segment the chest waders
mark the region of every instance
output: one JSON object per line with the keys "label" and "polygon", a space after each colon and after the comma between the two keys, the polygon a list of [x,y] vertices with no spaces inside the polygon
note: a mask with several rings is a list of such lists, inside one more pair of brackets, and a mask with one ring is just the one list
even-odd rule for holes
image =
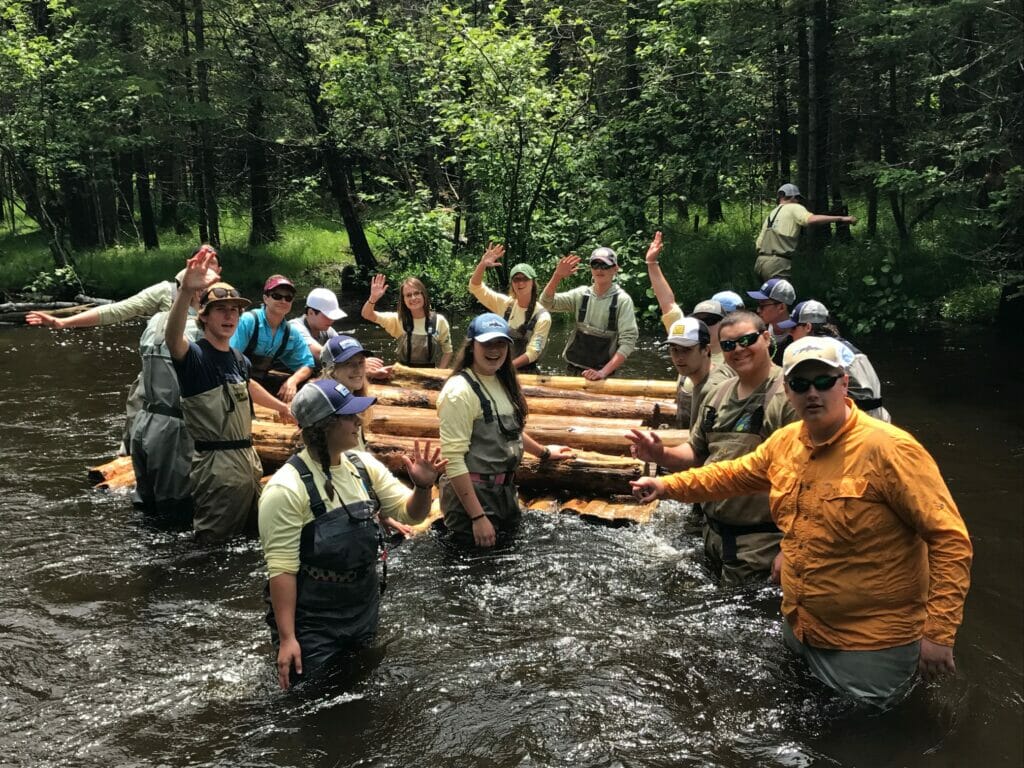
{"label": "chest waders", "polygon": [[767,218],[766,227],[757,250],[757,257],[755,263],[755,271],[763,282],[773,277],[790,278],[792,269],[792,255],[796,251],[799,241],[798,236],[784,236],[773,227],[784,206],[779,205]]}
{"label": "chest waders", "polygon": [[[529,342],[532,337],[540,313],[535,311],[532,317],[528,319],[519,327],[510,326],[509,331],[512,341],[510,353],[514,359],[525,354]],[[534,362],[517,369],[519,373],[538,373],[538,365]],[[508,305],[502,317],[508,322],[517,303],[514,301]]]}
{"label": "chest waders", "polygon": [[[770,569],[782,534],[771,519],[767,493],[702,503],[702,507],[708,528],[721,538],[723,574],[730,565],[741,571],[749,570],[750,574]],[[782,377],[778,376],[767,385],[763,393],[756,392],[747,398],[738,412],[723,421],[720,417],[722,406],[730,401],[739,386],[739,378],[733,379],[718,387],[701,410],[700,417],[710,453],[704,465],[737,458],[755,450],[765,439],[764,421],[766,404],[781,390]],[[713,560],[717,553],[708,551]],[[706,531],[705,542],[708,549],[708,537]]]}
{"label": "chest waders", "polygon": [[[131,443],[131,454],[136,483],[133,501],[147,512],[191,518],[190,476],[194,446],[185,424],[181,406],[179,384],[170,353],[164,341],[167,312],[162,312],[150,320],[140,340],[141,372],[143,403],[141,412],[135,417]],[[192,321],[186,325],[185,338],[194,342],[199,334],[199,328]]]}
{"label": "chest waders", "polygon": [[606,328],[600,328],[586,323],[586,317],[592,293],[588,292],[584,295],[577,314],[576,323],[571,337],[563,353],[564,359],[571,365],[582,370],[589,369],[601,369],[611,360],[617,347],[618,337],[618,304],[619,290],[617,286],[613,286],[613,290]]}
{"label": "chest waders", "polygon": [[[514,477],[523,455],[522,425],[515,417],[498,415],[496,406],[479,381],[466,370],[459,374],[467,381],[479,400],[483,414],[473,422],[470,444],[465,460],[477,498],[496,530],[507,533],[513,532],[521,517]],[[440,504],[448,531],[462,541],[473,542],[472,524],[465,509],[447,479],[443,476],[440,486]]]}
{"label": "chest waders", "polygon": [[406,366],[419,368],[434,367],[440,348],[436,340],[437,332],[437,314],[431,311],[425,320],[425,334],[414,334],[414,327],[415,321],[411,318],[403,320],[403,334],[397,338],[396,350],[398,362]]}
{"label": "chest waders", "polygon": [[193,526],[199,541],[220,541],[243,532],[254,515],[259,494],[262,469],[259,458],[251,442],[252,403],[249,397],[247,382],[227,382],[222,375],[222,385],[182,400],[181,405],[194,446],[191,474],[191,490],[194,507]]}
{"label": "chest waders", "polygon": [[[252,334],[243,353],[249,360],[251,364],[251,377],[260,383],[271,394],[275,396],[283,382],[282,375],[284,366],[281,362],[281,357],[286,349],[290,338],[290,324],[286,321],[282,321],[282,338],[276,349],[269,355],[256,355],[255,351],[258,343],[261,323],[265,321],[252,309],[249,313],[254,316],[255,324]],[[274,335],[267,324],[267,328],[272,344]]]}
{"label": "chest waders", "polygon": [[[347,502],[338,498],[338,506],[328,508],[317,487],[310,467],[298,456],[291,457],[288,462],[299,474],[307,493],[313,518],[301,531],[299,557],[300,565],[296,580],[295,633],[302,652],[304,675],[311,672],[337,653],[355,650],[372,642],[377,632],[380,597],[386,586],[386,550],[383,534],[377,519],[380,503],[365,465],[353,451],[344,455],[356,469],[368,498]],[[265,594],[268,607],[267,619],[275,646],[279,645],[278,629],[270,601],[268,584]],[[383,563],[383,578],[378,579],[376,563],[379,558]]]}

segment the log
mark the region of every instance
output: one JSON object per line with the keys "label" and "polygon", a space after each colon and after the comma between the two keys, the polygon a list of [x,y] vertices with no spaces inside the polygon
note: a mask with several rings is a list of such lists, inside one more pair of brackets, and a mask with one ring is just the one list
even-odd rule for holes
{"label": "log", "polygon": [[[537,374],[519,374],[519,381],[522,386],[541,386],[560,390],[579,391],[596,394],[626,396],[640,396],[674,400],[677,386],[676,381],[658,380],[621,379],[612,378],[596,382],[590,381],[581,377]],[[419,388],[439,390],[451,372],[445,369],[421,368],[412,368],[396,363],[392,367],[392,381],[411,385]]]}
{"label": "log", "polygon": [[641,504],[633,497],[618,495],[608,500],[602,499],[589,499],[573,498],[566,501],[560,501],[556,498],[547,496],[534,499],[528,503],[527,509],[551,513],[564,512],[572,512],[582,517],[596,518],[604,521],[616,523],[625,522],[640,524],[649,523],[658,503]]}
{"label": "log", "polygon": [[[517,485],[527,488],[555,488],[571,490],[575,493],[604,494],[620,494],[629,491],[629,482],[645,475],[646,465],[637,459],[580,451],[574,459],[564,462],[539,462],[535,457],[525,456],[517,472]],[[395,474],[404,477],[405,471],[402,456],[412,451],[414,438],[376,435],[367,448]]]}

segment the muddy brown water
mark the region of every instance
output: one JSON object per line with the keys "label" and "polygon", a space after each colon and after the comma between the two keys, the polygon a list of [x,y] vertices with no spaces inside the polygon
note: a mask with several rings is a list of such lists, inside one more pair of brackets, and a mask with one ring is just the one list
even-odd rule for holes
{"label": "muddy brown water", "polygon": [[[682,532],[683,509],[664,504],[649,527],[609,528],[564,515],[529,513],[514,549],[478,558],[452,558],[432,534],[402,545],[391,553],[390,586],[382,607],[380,658],[298,696],[277,692],[261,600],[264,572],[257,542],[241,541],[211,550],[196,549],[188,534],[147,529],[123,495],[92,492],[84,468],[109,458],[119,434],[125,388],[134,374],[140,324],[66,333],[0,326],[0,457],[0,763],[31,766],[785,766],[1020,766],[1023,760],[1024,428],[1020,344],[989,330],[877,338],[865,344],[885,383],[889,409],[936,456],[971,531],[976,550],[972,587],[956,649],[958,675],[938,685],[918,686],[904,704],[883,716],[862,714],[818,686],[785,651],[779,627],[777,590],[767,586],[722,591],[704,570],[698,541]],[[667,375],[668,367],[650,343],[630,363],[631,375]],[[363,325],[358,334],[370,344],[381,339]]]}

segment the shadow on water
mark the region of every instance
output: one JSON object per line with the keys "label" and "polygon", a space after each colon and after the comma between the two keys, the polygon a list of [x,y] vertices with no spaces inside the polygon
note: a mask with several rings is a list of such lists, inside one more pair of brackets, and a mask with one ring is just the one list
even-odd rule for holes
{"label": "shadow on water", "polygon": [[[778,622],[778,591],[768,586],[719,590],[703,567],[698,539],[682,533],[686,508],[665,503],[649,527],[612,529],[567,516],[530,512],[513,547],[483,556],[455,557],[431,534],[394,549],[376,653],[316,686],[291,694],[278,692],[262,602],[263,566],[257,542],[243,540],[216,549],[196,549],[189,535],[143,526],[124,495],[92,493],[85,485],[84,466],[106,460],[119,432],[124,391],[134,366],[139,326],[66,334],[0,328],[0,401],[6,432],[0,447],[4,577],[0,591],[0,750],[24,765],[386,766],[1021,765],[1022,698],[1022,458],[1024,454],[1021,371],[1000,341],[977,337],[969,348],[941,335],[877,340],[868,349],[884,378],[891,411],[936,455],[976,541],[974,582],[957,648],[958,676],[935,686],[919,685],[903,705],[884,715],[864,714],[821,688],[784,649]],[[668,372],[650,344],[637,356],[645,376]]]}

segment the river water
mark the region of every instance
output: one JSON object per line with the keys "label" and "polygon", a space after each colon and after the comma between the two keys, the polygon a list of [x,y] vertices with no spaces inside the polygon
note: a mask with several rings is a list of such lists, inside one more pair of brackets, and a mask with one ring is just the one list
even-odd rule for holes
{"label": "river water", "polygon": [[[119,436],[125,387],[134,375],[139,324],[64,333],[0,326],[0,410],[5,425],[0,467],[0,764],[35,766],[684,766],[1020,766],[1023,761],[1024,432],[1021,345],[991,332],[935,333],[873,340],[867,348],[885,383],[888,408],[937,458],[976,543],[973,583],[956,649],[958,675],[939,684],[917,687],[902,706],[881,716],[860,713],[818,686],[783,649],[776,590],[769,586],[720,590],[702,567],[698,541],[682,532],[683,509],[664,503],[650,526],[613,529],[561,514],[529,513],[514,549],[480,558],[453,558],[430,534],[394,549],[382,611],[380,655],[303,695],[277,692],[261,597],[265,575],[256,541],[199,550],[188,535],[144,528],[124,495],[92,492],[84,468],[108,459]],[[630,364],[631,375],[667,375],[668,365],[648,346]]]}

